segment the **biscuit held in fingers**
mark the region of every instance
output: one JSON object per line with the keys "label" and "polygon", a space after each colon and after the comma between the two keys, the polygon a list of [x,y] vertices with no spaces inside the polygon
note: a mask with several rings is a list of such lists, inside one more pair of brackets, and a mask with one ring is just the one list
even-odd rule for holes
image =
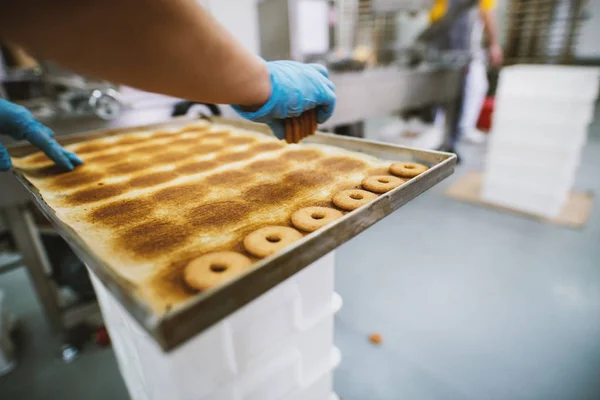
{"label": "biscuit held in fingers", "polygon": [[314,126],[316,122],[316,117],[314,113],[314,109],[313,109],[306,111],[304,114],[305,119],[305,123],[306,129],[305,127],[306,136],[314,135],[315,131],[315,127]]}
{"label": "biscuit held in fingers", "polygon": [[303,114],[303,130],[304,134],[303,138],[305,138],[308,136],[312,135],[312,130],[311,113],[311,109]]}
{"label": "biscuit held in fingers", "polygon": [[293,121],[292,123],[293,118],[287,118],[284,120],[285,134],[285,141],[288,143],[292,143],[293,139]]}
{"label": "biscuit held in fingers", "polygon": [[287,119],[287,120],[289,124],[289,144],[293,144],[294,142],[294,132],[295,128],[294,121],[295,117],[291,117]]}
{"label": "biscuit held in fingers", "polygon": [[310,119],[311,123],[311,134],[315,134],[317,130],[318,127],[316,113],[316,109],[311,109],[309,112]]}
{"label": "biscuit held in fingers", "polygon": [[333,113],[336,101],[335,88],[333,82],[329,79],[326,67],[315,64],[306,64],[285,60],[266,63],[271,79],[271,97],[260,109],[250,112],[244,111],[243,107],[234,105],[234,109],[244,117],[258,122],[262,122],[271,125],[274,120],[289,118],[312,108],[316,109],[317,122],[324,123]]}
{"label": "biscuit held in fingers", "polygon": [[305,117],[304,113],[297,117],[298,125],[298,144],[306,135],[306,130]]}
{"label": "biscuit held in fingers", "polygon": [[300,140],[300,124],[299,119],[300,118],[296,117],[292,119],[293,121],[293,143],[298,143]]}

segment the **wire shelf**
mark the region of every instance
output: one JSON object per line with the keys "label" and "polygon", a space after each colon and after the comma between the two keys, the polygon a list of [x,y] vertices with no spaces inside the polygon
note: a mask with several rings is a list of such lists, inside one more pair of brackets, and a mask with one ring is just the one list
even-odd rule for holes
{"label": "wire shelf", "polygon": [[510,0],[507,13],[508,26],[506,30],[505,51],[506,64],[536,63],[551,64],[572,64],[574,60],[574,50],[580,34],[580,30],[585,18],[584,10],[589,0]]}

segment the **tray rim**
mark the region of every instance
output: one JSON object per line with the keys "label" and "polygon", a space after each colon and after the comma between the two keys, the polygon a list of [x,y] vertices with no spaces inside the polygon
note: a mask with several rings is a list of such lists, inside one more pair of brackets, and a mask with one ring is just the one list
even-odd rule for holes
{"label": "tray rim", "polygon": [[[161,315],[156,314],[149,305],[136,295],[134,285],[119,275],[94,254],[74,230],[60,220],[38,191],[19,170],[12,170],[16,177],[25,187],[36,204],[74,251],[141,326],[158,344],[164,351],[169,352],[210,327],[344,243],[452,174],[456,163],[456,154],[416,149],[391,144],[329,134],[319,133],[302,141],[308,144],[324,144],[377,157],[374,153],[381,151],[410,154],[414,158],[432,165],[430,169],[396,189],[381,195],[370,203],[346,215],[324,229],[309,234],[277,254],[257,262],[252,269],[226,284],[199,294]],[[173,128],[198,121],[198,118],[181,117],[162,122],[114,129],[101,129],[61,136],[56,139],[62,144],[78,143],[103,137],[163,128]],[[268,126],[253,122],[201,116],[207,122],[234,126],[272,136]],[[13,156],[25,156],[39,150],[31,144],[17,143],[7,147]]]}

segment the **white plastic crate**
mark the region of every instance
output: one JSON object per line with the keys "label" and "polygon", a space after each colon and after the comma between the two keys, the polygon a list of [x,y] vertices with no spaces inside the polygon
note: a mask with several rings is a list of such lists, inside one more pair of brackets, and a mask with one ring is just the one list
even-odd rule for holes
{"label": "white plastic crate", "polygon": [[[341,304],[333,294],[333,279],[334,255],[330,253],[223,320],[169,353],[163,353],[148,335],[138,325],[95,277],[91,274],[122,373],[133,400],[161,400],[167,398],[171,400],[228,399],[253,399],[252,391],[245,382],[260,381],[259,377],[247,378],[256,375],[266,376],[268,381],[277,380],[282,386],[273,385],[272,393],[274,397],[278,389],[291,382],[298,386],[304,372],[309,370],[333,347],[333,314]],[[294,382],[289,379],[290,367],[287,363],[292,363],[297,378]],[[218,392],[220,397],[214,397],[217,390],[229,390],[229,394]],[[277,359],[281,354],[285,355],[283,360]]]}
{"label": "white plastic crate", "polygon": [[580,101],[592,103],[598,97],[598,87],[600,79],[600,69],[593,67],[586,67],[543,65],[517,65],[503,68],[501,72],[496,98],[513,97],[534,98],[539,100],[553,98],[568,101]]}
{"label": "white plastic crate", "polygon": [[493,124],[493,133],[491,136],[491,141],[509,142],[526,146],[536,146],[539,148],[549,148],[558,147],[573,150],[581,150],[587,139],[588,123],[582,123],[576,124],[571,121],[561,124],[552,124],[544,122],[529,120],[520,120],[516,118],[508,117],[506,118],[497,118]]}
{"label": "white plastic crate", "polygon": [[490,142],[489,152],[487,158],[489,162],[503,163],[522,166],[531,166],[540,168],[569,169],[577,168],[581,161],[581,151],[562,147],[544,148],[533,145],[528,145],[508,142],[493,138]]}
{"label": "white plastic crate", "polygon": [[339,361],[339,351],[334,350],[332,355],[334,322],[333,315],[340,309],[342,304],[341,297],[335,293],[329,314],[324,316],[313,326],[306,330],[272,344],[269,348],[258,357],[248,361],[243,371],[230,381],[223,384],[219,389],[207,396],[198,399],[205,400],[223,400],[280,399],[282,393],[288,394],[302,391],[311,386],[313,381],[325,373],[331,371],[332,356],[336,365]]}
{"label": "white plastic crate", "polygon": [[569,163],[568,161],[545,163],[536,163],[535,160],[512,157],[508,155],[491,154],[486,157],[485,170],[486,179],[491,180],[501,180],[507,182],[522,182],[533,188],[539,187],[551,189],[565,185],[570,189],[575,182],[578,165],[578,159],[576,158]]}
{"label": "white plastic crate", "polygon": [[520,211],[550,218],[557,216],[566,202],[568,196],[568,192],[556,193],[551,194],[518,188],[510,184],[504,184],[497,182],[486,181],[483,186],[481,195],[484,200],[488,202]]}
{"label": "white plastic crate", "polygon": [[559,215],[564,205],[563,203],[548,200],[543,198],[541,203],[540,198],[536,194],[528,193],[521,193],[513,191],[508,192],[492,187],[487,187],[482,193],[482,197],[486,202],[517,211],[546,218],[553,218]]}
{"label": "white plastic crate", "polygon": [[247,375],[224,385],[216,392],[202,400],[330,400],[332,396],[333,381],[332,383],[333,371],[339,364],[341,359],[339,350],[333,346],[328,351],[321,353],[319,362],[314,365],[312,371],[314,376],[307,378],[298,373],[299,356],[289,352],[284,353],[276,359]]}
{"label": "white plastic crate", "polygon": [[[536,123],[540,125],[545,123],[546,127],[541,132],[547,129],[560,128],[556,125],[569,125],[577,129],[590,124],[594,118],[595,106],[595,101],[571,100],[563,100],[548,98],[542,98],[524,97],[507,95],[502,97],[497,97],[495,102],[492,125],[494,130],[498,128],[504,121],[522,124]],[[563,133],[567,134],[570,132],[566,131]]]}
{"label": "white plastic crate", "polygon": [[575,181],[576,169],[564,170],[554,168],[548,169],[533,167],[524,167],[520,165],[500,164],[492,162],[488,162],[485,171],[485,182],[492,183],[497,182],[513,186],[518,190],[529,190],[544,193],[568,192],[572,187]]}
{"label": "white plastic crate", "polygon": [[553,182],[546,176],[540,172],[535,172],[516,175],[506,173],[506,169],[493,168],[489,164],[485,171],[483,186],[484,191],[488,187],[494,187],[502,190],[507,193],[530,193],[533,195],[558,201],[563,201],[567,197],[573,182],[574,174],[571,180],[567,179],[557,179]]}
{"label": "white plastic crate", "polygon": [[574,181],[576,172],[581,160],[581,152],[587,138],[587,127],[593,117],[600,79],[600,68],[536,65],[518,65],[502,69],[499,83],[491,137],[484,178],[482,196],[484,200],[521,211],[549,217],[556,216],[565,204]]}
{"label": "white plastic crate", "polygon": [[496,172],[496,170],[486,170],[484,186],[509,187],[511,192],[532,193],[541,196],[552,198],[562,199],[567,196],[572,186],[573,180],[552,181],[552,178],[541,179],[535,180],[533,174],[524,177],[516,178],[510,175],[504,174],[504,171]]}
{"label": "white plastic crate", "polygon": [[332,372],[339,363],[341,357],[338,349],[332,346],[328,351],[321,353],[319,362],[313,366],[313,371],[318,372],[316,378],[306,379],[299,370],[302,363],[298,354],[291,352],[283,352],[279,357],[243,376],[230,382],[223,384],[218,390],[207,397],[194,398],[200,400],[330,400],[333,386],[332,381]]}
{"label": "white plastic crate", "polygon": [[340,400],[332,391],[333,383],[333,371],[339,364],[341,360],[341,355],[338,349],[335,347],[331,353],[330,363],[327,370],[315,370],[315,376],[302,387],[289,396],[285,397],[285,400]]}
{"label": "white plastic crate", "polygon": [[[561,179],[576,173],[581,161],[581,155],[576,155],[566,159],[566,157],[558,161],[551,160],[547,157],[532,157],[528,158],[515,156],[510,154],[497,154],[491,153],[486,158],[486,166],[485,170],[492,170],[491,166],[500,170],[502,165],[513,166],[518,170],[526,171],[532,169],[542,171],[556,171],[557,178]],[[524,176],[516,171],[515,177]]]}

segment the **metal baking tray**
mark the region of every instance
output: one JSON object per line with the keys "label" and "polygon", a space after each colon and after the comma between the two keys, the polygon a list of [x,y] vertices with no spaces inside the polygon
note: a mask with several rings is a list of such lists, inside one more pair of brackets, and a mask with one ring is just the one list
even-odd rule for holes
{"label": "metal baking tray", "polygon": [[[325,228],[307,235],[278,254],[259,261],[251,271],[224,285],[198,295],[163,315],[157,315],[140,299],[134,295],[129,284],[93,254],[77,233],[59,219],[37,190],[19,171],[15,171],[17,178],[29,192],[37,205],[85,264],[90,268],[122,305],[147,331],[165,351],[169,351],[211,326],[336,248],[452,174],[456,163],[456,155],[448,153],[420,150],[328,134],[318,133],[305,139],[302,143],[312,143],[332,146],[390,161],[414,161],[426,164],[431,168],[407,183],[379,197],[370,203],[348,214]],[[185,117],[162,123],[120,129],[92,131],[57,138],[58,142],[64,145],[103,137],[128,133],[136,131],[184,126],[195,120]],[[230,120],[215,117],[207,118],[210,122],[225,124],[269,134],[269,129],[264,125],[244,121]],[[39,150],[28,144],[16,144],[8,148],[12,157],[21,157]]]}

